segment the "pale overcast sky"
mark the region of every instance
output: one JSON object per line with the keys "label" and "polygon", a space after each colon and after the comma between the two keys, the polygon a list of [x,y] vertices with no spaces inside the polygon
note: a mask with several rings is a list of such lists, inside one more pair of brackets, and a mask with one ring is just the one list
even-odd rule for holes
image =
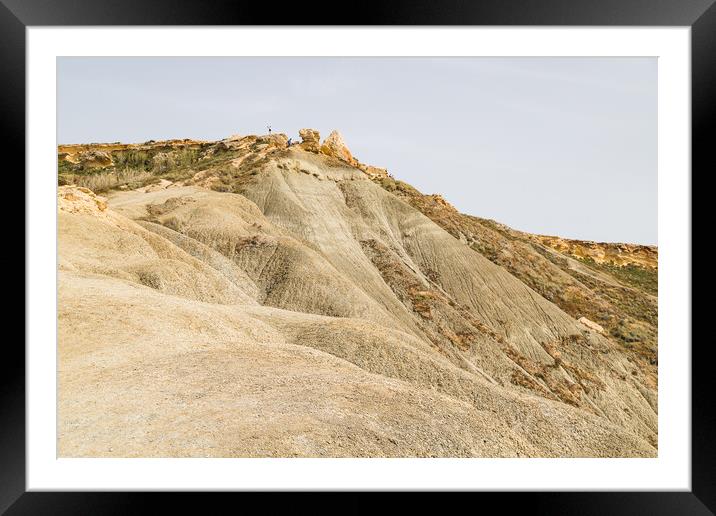
{"label": "pale overcast sky", "polygon": [[131,58],[58,58],[58,143],[135,142],[173,138],[220,139],[233,134],[265,134],[267,125],[296,139],[302,126],[319,129],[323,138],[337,128],[360,161],[381,167],[425,193],[440,193],[462,212],[496,220],[525,231],[582,239],[657,244],[657,60],[651,58]]}

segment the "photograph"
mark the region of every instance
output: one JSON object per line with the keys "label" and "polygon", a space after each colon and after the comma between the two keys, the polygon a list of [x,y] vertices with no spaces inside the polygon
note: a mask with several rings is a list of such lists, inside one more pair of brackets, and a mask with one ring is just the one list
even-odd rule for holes
{"label": "photograph", "polygon": [[56,175],[42,180],[57,190],[57,458],[659,458],[659,203],[658,58],[654,56],[502,57],[320,56],[65,56],[56,57]]}
{"label": "photograph", "polygon": [[376,511],[372,494],[404,493],[417,510],[430,510],[422,494],[456,493],[475,506],[497,501],[503,511],[537,515],[716,515],[712,346],[695,331],[704,319],[692,295],[704,282],[693,270],[694,223],[699,178],[713,168],[716,0],[664,0],[647,6],[640,0],[582,0],[405,2],[358,5],[347,20],[326,9],[275,9],[235,2],[0,0],[0,46],[7,173],[25,208],[9,209],[11,231],[24,231],[24,346],[7,342],[0,402],[0,514],[148,514],[159,500],[163,511],[202,513],[219,497],[241,506],[264,493],[272,512],[321,513],[323,495],[346,495],[325,508],[351,515]]}

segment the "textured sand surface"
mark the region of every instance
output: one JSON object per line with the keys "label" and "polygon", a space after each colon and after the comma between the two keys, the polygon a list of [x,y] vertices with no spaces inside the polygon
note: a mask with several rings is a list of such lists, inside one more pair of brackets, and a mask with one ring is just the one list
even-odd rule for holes
{"label": "textured sand surface", "polygon": [[[187,184],[111,193],[107,202],[84,189],[59,187],[59,452],[60,456],[172,457],[315,456],[519,456],[582,457],[655,456],[657,436],[656,389],[616,343],[584,325],[502,267],[490,261],[354,166],[299,148],[274,152],[237,180],[230,194]],[[240,172],[244,157],[234,163]]]}

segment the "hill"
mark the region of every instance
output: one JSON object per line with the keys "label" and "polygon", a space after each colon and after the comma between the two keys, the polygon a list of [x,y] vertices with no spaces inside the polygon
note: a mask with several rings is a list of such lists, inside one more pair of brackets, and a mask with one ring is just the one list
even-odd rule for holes
{"label": "hill", "polygon": [[518,232],[489,220],[459,213],[439,195],[425,195],[392,177],[387,170],[358,162],[336,131],[322,142],[317,130],[301,130],[302,142],[288,147],[286,135],[236,136],[216,142],[180,140],[139,144],[95,144],[62,147],[59,151],[59,455],[66,456],[479,456],[580,457],[655,456],[657,452],[657,354],[656,249],[631,253],[632,247],[564,241]]}

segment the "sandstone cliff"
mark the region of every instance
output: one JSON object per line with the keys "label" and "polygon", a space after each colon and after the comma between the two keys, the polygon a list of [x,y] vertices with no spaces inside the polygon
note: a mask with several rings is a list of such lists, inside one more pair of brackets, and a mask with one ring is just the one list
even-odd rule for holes
{"label": "sandstone cliff", "polygon": [[588,241],[564,239],[552,236],[530,235],[530,237],[543,244],[564,254],[583,259],[590,259],[599,264],[610,264],[618,266],[633,265],[647,268],[656,269],[658,264],[658,252],[656,246],[652,246],[617,243],[603,243]]}

